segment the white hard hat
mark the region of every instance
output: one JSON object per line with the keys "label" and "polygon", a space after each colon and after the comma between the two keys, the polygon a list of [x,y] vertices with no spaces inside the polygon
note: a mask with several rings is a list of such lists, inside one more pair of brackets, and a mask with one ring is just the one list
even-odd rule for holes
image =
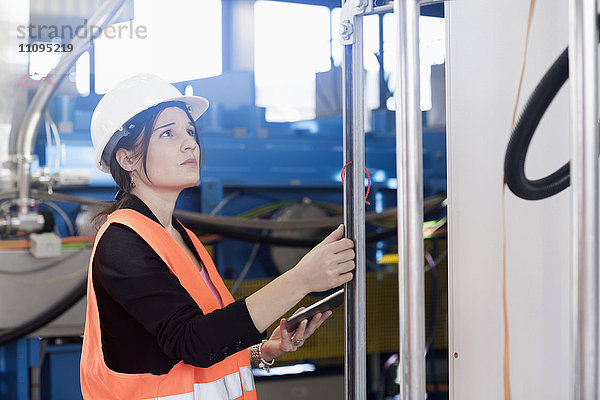
{"label": "white hard hat", "polygon": [[[180,91],[168,82],[153,74],[143,73],[131,77],[121,82],[103,96],[94,110],[91,120],[91,137],[95,152],[95,164],[101,171],[110,173],[110,169],[108,157],[112,151],[111,146],[115,146],[120,138],[129,134],[126,127],[122,125],[139,113],[153,106],[166,101],[181,101],[187,104],[188,110],[195,122],[207,109],[209,105],[207,99],[197,96],[183,96]],[[105,148],[107,152],[102,159]]]}

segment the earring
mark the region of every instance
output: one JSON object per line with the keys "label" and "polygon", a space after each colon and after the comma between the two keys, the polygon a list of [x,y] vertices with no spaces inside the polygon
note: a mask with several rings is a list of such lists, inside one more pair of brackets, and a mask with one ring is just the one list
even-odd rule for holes
{"label": "earring", "polygon": [[133,188],[137,187],[136,186],[132,179],[131,180],[130,187]]}

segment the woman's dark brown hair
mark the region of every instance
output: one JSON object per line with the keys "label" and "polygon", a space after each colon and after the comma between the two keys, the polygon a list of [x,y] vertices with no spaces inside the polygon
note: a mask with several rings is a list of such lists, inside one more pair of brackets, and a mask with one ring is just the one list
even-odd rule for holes
{"label": "woman's dark brown hair", "polygon": [[146,167],[147,154],[149,143],[156,120],[161,111],[170,107],[176,107],[182,109],[188,116],[190,120],[194,125],[195,135],[195,139],[198,144],[201,151],[200,160],[199,164],[201,168],[204,157],[202,145],[199,138],[198,131],[193,118],[189,112],[185,103],[180,101],[167,101],[149,108],[139,113],[122,125],[127,128],[129,134],[120,139],[110,155],[110,172],[118,187],[119,191],[114,201],[105,202],[105,207],[95,214],[91,219],[91,223],[96,231],[104,223],[107,216],[118,209],[124,208],[132,202],[133,196],[131,193],[131,180],[130,173],[122,168],[116,160],[116,154],[117,150],[122,148],[128,150],[133,151],[133,158],[143,156],[143,168],[147,178],[150,180],[147,174]]}

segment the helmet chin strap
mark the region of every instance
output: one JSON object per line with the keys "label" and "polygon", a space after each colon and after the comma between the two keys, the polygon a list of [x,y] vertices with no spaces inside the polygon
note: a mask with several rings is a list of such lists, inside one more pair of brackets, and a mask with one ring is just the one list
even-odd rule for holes
{"label": "helmet chin strap", "polygon": [[[101,162],[105,164],[109,169],[110,167],[109,158],[119,141],[124,137],[128,136],[131,132],[121,126],[114,134],[106,145],[102,155]],[[128,128],[132,129],[134,126],[133,124]]]}

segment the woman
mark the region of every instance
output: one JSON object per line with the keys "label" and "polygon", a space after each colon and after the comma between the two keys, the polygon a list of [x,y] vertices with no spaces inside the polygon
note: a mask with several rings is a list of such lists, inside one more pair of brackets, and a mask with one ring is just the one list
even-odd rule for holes
{"label": "woman", "polygon": [[92,118],[91,131],[98,169],[111,174],[119,188],[116,200],[108,209],[97,215],[103,222],[97,234],[89,265],[88,302],[80,371],[83,397],[89,399],[255,399],[256,395],[250,362],[267,371],[274,359],[298,348],[331,315],[331,311],[316,315],[309,321],[304,320],[294,332],[289,332],[283,319],[267,341],[265,330],[309,293],[331,289],[351,280],[354,266],[353,242],[343,237],[342,225],[315,247],[293,268],[248,297],[235,301],[224,285],[210,257],[198,239],[172,215],[180,191],[198,184],[201,147],[194,123],[208,107],[207,100],[196,96],[182,96],[176,88],[154,75],[140,74],[125,80],[105,95],[96,108]]}

